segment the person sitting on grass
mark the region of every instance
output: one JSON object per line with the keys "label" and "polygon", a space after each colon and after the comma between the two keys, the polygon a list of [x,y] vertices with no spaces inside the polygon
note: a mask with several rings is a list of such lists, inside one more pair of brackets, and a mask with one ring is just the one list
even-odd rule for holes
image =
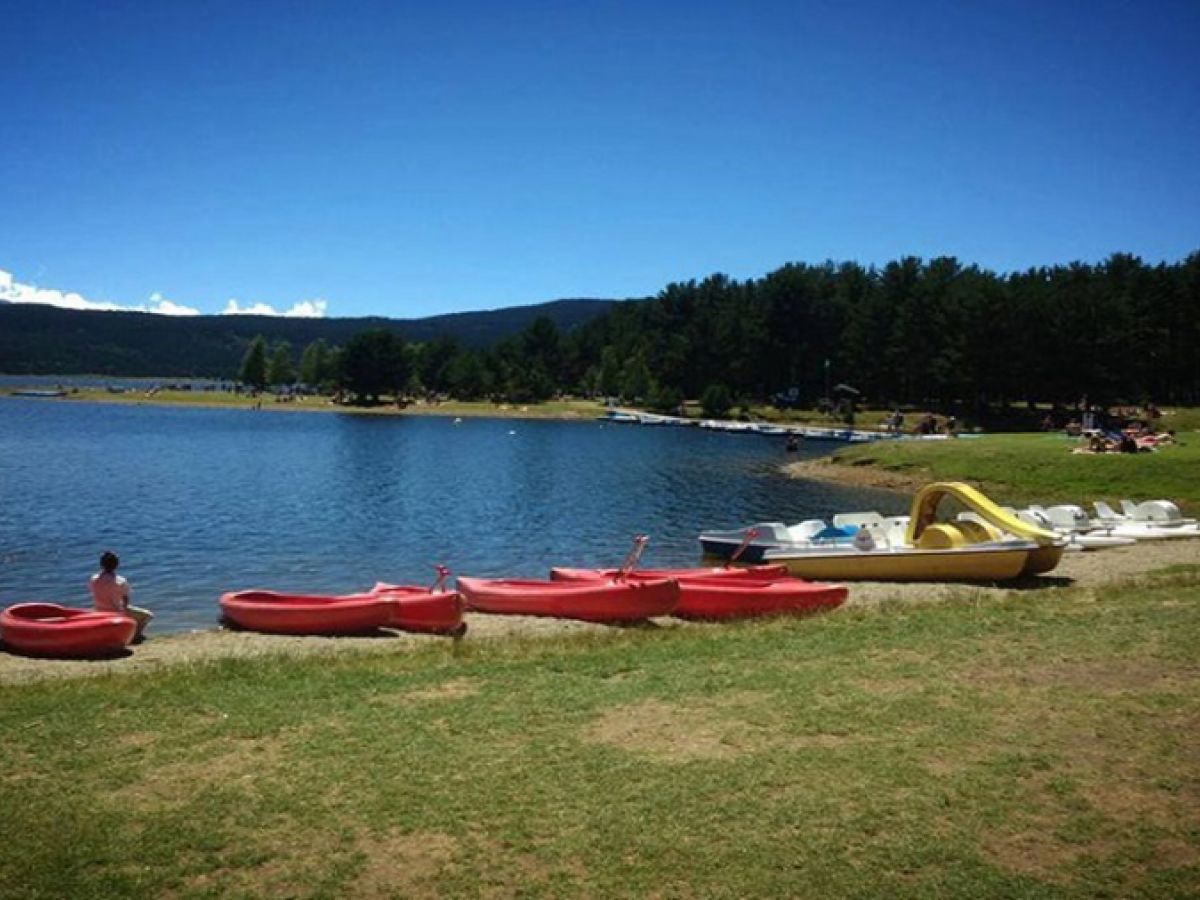
{"label": "person sitting on grass", "polygon": [[131,592],[128,580],[116,573],[120,559],[111,551],[105,551],[100,558],[101,570],[92,576],[89,583],[96,610],[104,612],[111,612],[131,617],[138,623],[134,639],[135,643],[143,640],[143,632],[153,615],[150,611],[130,605],[129,599]]}
{"label": "person sitting on grass", "polygon": [[1104,436],[1099,433],[1094,433],[1087,439],[1087,443],[1081,446],[1074,448],[1071,452],[1077,454],[1095,454],[1112,452],[1116,452],[1116,446],[1107,440]]}

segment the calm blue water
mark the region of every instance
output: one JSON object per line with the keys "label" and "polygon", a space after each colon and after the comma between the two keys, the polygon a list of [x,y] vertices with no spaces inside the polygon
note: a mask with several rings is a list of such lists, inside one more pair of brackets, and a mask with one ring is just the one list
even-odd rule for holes
{"label": "calm blue water", "polygon": [[[136,602],[155,610],[158,633],[215,626],[218,597],[223,591],[256,587],[338,593],[367,588],[377,580],[428,584],[437,561],[464,575],[545,577],[550,565],[617,565],[637,532],[652,535],[644,565],[695,564],[700,530],[766,520],[791,521],[865,507],[903,513],[905,504],[892,495],[792,480],[778,474],[788,457],[779,439],[687,429],[616,426],[599,423],[420,418],[157,408],[0,398],[0,605],[36,599],[88,606],[87,580],[106,547],[119,553]],[[800,454],[817,455],[829,448],[812,445]]]}

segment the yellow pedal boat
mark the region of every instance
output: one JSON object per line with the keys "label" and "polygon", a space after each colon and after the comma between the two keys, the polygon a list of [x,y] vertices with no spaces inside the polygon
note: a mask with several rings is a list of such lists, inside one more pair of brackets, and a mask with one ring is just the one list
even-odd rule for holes
{"label": "yellow pedal boat", "polygon": [[[937,482],[923,487],[914,498],[905,542],[863,549],[847,544],[783,547],[764,551],[763,562],[785,564],[791,576],[818,580],[947,581],[1003,581],[1050,571],[1058,564],[1066,547],[1065,541],[1055,533],[1027,523],[1010,514],[970,485],[958,482]],[[937,517],[939,503],[951,497],[975,512],[982,521],[941,522]]]}

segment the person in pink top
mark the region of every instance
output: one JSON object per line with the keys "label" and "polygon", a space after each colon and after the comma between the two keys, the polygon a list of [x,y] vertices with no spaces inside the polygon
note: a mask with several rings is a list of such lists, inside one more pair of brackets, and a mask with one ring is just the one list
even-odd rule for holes
{"label": "person in pink top", "polygon": [[90,587],[97,611],[119,613],[135,619],[138,623],[134,641],[142,640],[145,627],[154,616],[150,611],[130,605],[129,601],[131,590],[127,579],[115,573],[120,563],[116,554],[105,550],[100,559],[101,570],[90,578]]}

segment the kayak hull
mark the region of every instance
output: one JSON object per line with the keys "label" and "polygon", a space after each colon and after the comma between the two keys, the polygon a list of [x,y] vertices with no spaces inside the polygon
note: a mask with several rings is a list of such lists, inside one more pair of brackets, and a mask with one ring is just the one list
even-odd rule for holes
{"label": "kayak hull", "polygon": [[601,623],[616,623],[641,620],[670,614],[679,602],[679,583],[672,579],[651,579],[644,581],[616,581],[562,582],[508,579],[495,580],[460,576],[456,581],[469,610],[488,613],[566,618]]}
{"label": "kayak hull", "polygon": [[[732,577],[726,574],[730,570],[701,568],[673,571],[700,573],[677,578],[680,592],[679,601],[671,615],[679,618],[693,620],[722,620],[793,614],[803,614],[837,606],[844,602],[849,590],[843,585],[810,583],[787,577],[775,576],[784,566],[758,566],[775,577],[753,578],[753,569],[735,570],[744,574]],[[582,580],[591,572],[593,581],[603,579],[603,570],[574,570],[552,569],[552,578],[564,572],[577,580]],[[640,582],[653,578],[655,573],[648,571],[636,571],[625,576],[629,581]]]}
{"label": "kayak hull", "polygon": [[1036,549],[1030,551],[1025,566],[1022,571],[1021,575],[1032,575],[1044,573],[1052,570],[1058,565],[1066,548],[1066,542],[1062,542],[1046,546],[1040,546]]}
{"label": "kayak hull", "polygon": [[463,605],[461,596],[455,592],[431,593],[428,588],[378,584],[370,593],[339,596],[287,594],[273,591],[256,590],[228,593],[221,597],[220,604],[224,618],[240,628],[267,633],[302,635],[362,634],[385,628],[432,634],[457,634],[463,631]]}
{"label": "kayak hull", "polygon": [[386,627],[410,632],[457,636],[465,633],[464,613],[465,605],[461,594],[456,591],[432,591],[427,587],[406,586],[377,583],[371,592],[384,598],[390,602],[390,614]]}
{"label": "kayak hull", "polygon": [[[1043,571],[1050,560],[1039,556],[1031,559],[1032,546],[1026,544],[1010,547],[1001,545],[933,550],[912,548],[870,551],[832,550],[827,552],[779,551],[767,555],[772,561],[787,565],[790,575],[811,580],[853,581],[857,580],[959,582],[986,582],[1011,580],[1034,571]],[[1062,547],[1055,548],[1061,556]]]}
{"label": "kayak hull", "polygon": [[0,636],[6,649],[31,656],[82,658],[110,655],[124,650],[134,638],[137,628],[136,620],[126,615],[65,607],[57,604],[34,602],[14,605],[0,614]]}
{"label": "kayak hull", "polygon": [[326,635],[367,633],[386,626],[391,616],[390,604],[374,594],[363,594],[340,596],[296,595],[264,590],[249,590],[224,594],[220,599],[222,614],[227,621],[243,629],[268,633],[302,635]]}
{"label": "kayak hull", "polygon": [[848,589],[844,585],[811,583],[793,579],[757,582],[732,582],[698,579],[681,582],[680,601],[673,615],[679,618],[697,620],[722,620],[783,615],[801,615],[836,607],[844,603],[848,595]]}

